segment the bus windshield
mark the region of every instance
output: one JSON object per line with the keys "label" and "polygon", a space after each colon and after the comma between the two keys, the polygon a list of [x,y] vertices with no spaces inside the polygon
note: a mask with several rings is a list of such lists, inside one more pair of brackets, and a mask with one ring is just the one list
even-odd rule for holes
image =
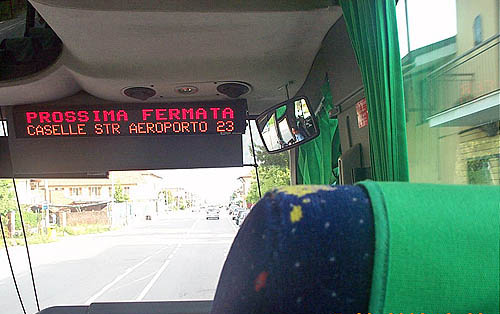
{"label": "bus windshield", "polygon": [[[52,306],[74,304],[88,305],[94,302],[213,300],[222,267],[234,238],[246,215],[259,198],[254,166],[241,167],[166,170],[112,171],[104,178],[24,178],[15,180],[36,281],[40,305],[43,309]],[[19,215],[15,210],[16,198],[11,180],[3,179],[0,183],[2,221],[7,228],[7,242],[15,273],[19,275],[19,288],[26,294],[32,289],[29,271]],[[255,138],[257,157],[262,165],[260,168],[263,192],[275,186],[289,184],[288,152],[268,158],[259,139]],[[0,287],[4,291],[0,304],[6,313],[22,313],[8,272],[1,272]],[[250,166],[253,162],[248,128],[243,140],[243,161]],[[34,298],[25,298],[24,305],[29,313],[37,311]],[[4,250],[0,250],[0,269],[9,269]],[[278,173],[280,177],[272,177],[268,173]]]}

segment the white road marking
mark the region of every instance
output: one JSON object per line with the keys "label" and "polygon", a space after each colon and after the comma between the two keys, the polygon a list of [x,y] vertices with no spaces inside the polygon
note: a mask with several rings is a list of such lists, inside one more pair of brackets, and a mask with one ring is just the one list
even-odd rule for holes
{"label": "white road marking", "polygon": [[[174,256],[178,250],[182,245],[182,242],[179,242],[176,247],[168,257],[162,266],[151,280],[145,287],[138,296],[135,300],[136,301],[141,301],[150,290],[167,267]],[[199,223],[200,219],[198,218],[189,230],[185,233],[183,237],[184,239],[194,230],[195,226]]]}
{"label": "white road marking", "polygon": [[136,299],[136,301],[141,301],[144,297],[149,291],[156,282],[160,276],[167,267],[169,264],[171,260],[171,258],[168,258],[162,266],[151,280],[147,285]]}
{"label": "white road marking", "polygon": [[94,301],[108,290],[114,285],[133,271],[148,261],[154,256],[161,252],[162,251],[167,248],[162,248],[140,262],[132,267],[128,268],[124,273],[116,277],[113,281],[109,283],[105,286],[99,291],[88,299],[84,304],[90,304],[94,302]]}
{"label": "white road marking", "polygon": [[19,22],[14,23],[11,25],[4,28],[0,30],[0,32],[8,31],[20,25],[23,21],[19,21]]}

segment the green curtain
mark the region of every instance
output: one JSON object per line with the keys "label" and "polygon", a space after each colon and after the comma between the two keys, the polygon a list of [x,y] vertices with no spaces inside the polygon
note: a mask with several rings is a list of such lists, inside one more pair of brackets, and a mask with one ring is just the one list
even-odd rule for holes
{"label": "green curtain", "polygon": [[378,181],[408,181],[409,179],[403,85],[394,0],[340,0],[349,35],[362,76],[369,114],[370,154],[372,173],[372,179]]}
{"label": "green curtain", "polygon": [[338,133],[336,137],[338,123],[337,119],[329,119],[329,111],[333,108],[333,103],[328,78],[327,78],[321,88],[323,97],[321,109],[317,116],[317,120],[320,133],[317,138],[303,145],[299,146],[298,150],[297,173],[297,180],[299,184],[331,184],[336,182],[336,178],[331,170],[336,167],[337,160],[340,154],[340,142]]}

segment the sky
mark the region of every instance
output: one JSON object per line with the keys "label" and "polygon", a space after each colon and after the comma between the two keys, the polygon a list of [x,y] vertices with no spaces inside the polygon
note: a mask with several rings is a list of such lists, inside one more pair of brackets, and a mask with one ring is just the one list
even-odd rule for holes
{"label": "sky", "polygon": [[249,174],[253,167],[236,167],[232,168],[215,168],[171,170],[159,170],[153,171],[164,178],[167,187],[181,187],[196,194],[210,203],[227,203],[233,191],[239,187],[240,183],[237,178],[241,176]]}
{"label": "sky", "polygon": [[[408,18],[410,33],[410,49],[414,50],[449,37],[455,36],[457,32],[456,9],[456,0],[407,0],[408,6]],[[405,18],[405,0],[400,0],[397,5],[396,10],[398,25],[398,32],[400,47],[401,58],[408,53],[407,42],[407,38]]]}
{"label": "sky", "polygon": [[[241,185],[237,178],[244,175],[248,175],[254,167],[245,167],[217,168],[191,169],[167,170],[158,170],[154,172],[165,178],[166,187],[181,187],[196,194],[209,202],[215,203],[228,202],[232,192]],[[253,164],[253,160],[250,148],[251,142],[248,127],[246,132],[243,136],[243,164]],[[252,129],[255,145],[262,145],[260,138],[254,123],[252,123]]]}

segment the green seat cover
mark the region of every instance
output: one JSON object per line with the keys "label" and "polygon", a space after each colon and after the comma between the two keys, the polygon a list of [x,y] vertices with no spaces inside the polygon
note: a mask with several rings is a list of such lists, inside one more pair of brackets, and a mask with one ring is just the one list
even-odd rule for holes
{"label": "green seat cover", "polygon": [[376,241],[376,248],[370,305],[370,313],[375,314],[404,313],[447,314],[466,314],[470,313],[497,314],[500,309],[499,275],[500,269],[499,249],[500,243],[500,186],[470,186],[397,183],[391,182],[380,183],[369,181],[359,183],[368,191],[374,212]]}

